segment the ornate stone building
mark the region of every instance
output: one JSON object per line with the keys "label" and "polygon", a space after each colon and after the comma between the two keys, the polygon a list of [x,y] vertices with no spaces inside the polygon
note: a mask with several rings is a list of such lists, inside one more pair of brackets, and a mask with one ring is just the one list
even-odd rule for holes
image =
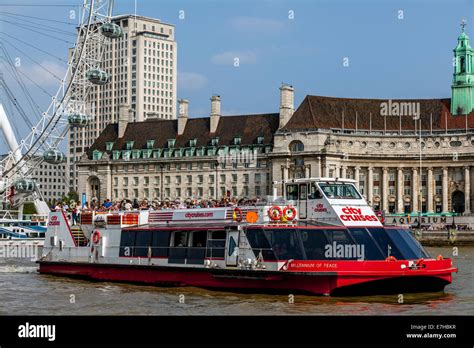
{"label": "ornate stone building", "polygon": [[[298,108],[294,111],[294,92],[292,87],[284,85],[280,88],[280,114],[236,116],[220,117],[220,97],[213,96],[210,118],[188,118],[186,101],[181,99],[178,120],[152,120],[130,124],[125,107],[121,109],[119,122],[108,126],[80,163],[79,176],[79,190],[89,197],[133,198],[218,197],[227,194],[241,196],[263,196],[270,193],[273,186],[282,194],[280,180],[302,177],[338,177],[355,179],[362,193],[375,208],[392,213],[428,212],[433,213],[451,212],[470,213],[472,201],[470,184],[473,178],[474,152],[474,52],[463,29],[454,52],[455,62],[451,99],[424,99],[398,100],[350,99],[307,95]],[[256,153],[248,162],[234,164],[234,159],[221,161],[224,155]]]}

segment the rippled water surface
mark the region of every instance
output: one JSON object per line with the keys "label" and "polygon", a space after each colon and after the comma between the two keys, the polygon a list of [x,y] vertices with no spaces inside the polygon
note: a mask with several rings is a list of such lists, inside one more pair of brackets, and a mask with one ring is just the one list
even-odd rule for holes
{"label": "rippled water surface", "polygon": [[[446,287],[444,292],[434,293],[405,294],[403,304],[398,304],[398,295],[357,297],[332,297],[295,295],[294,303],[289,303],[288,296],[282,295],[254,294],[243,294],[205,290],[196,288],[164,288],[116,283],[101,283],[37,274],[37,264],[27,259],[0,259],[0,315],[124,315],[369,315],[373,314],[402,315],[418,314],[423,315],[454,315],[467,314],[474,315],[474,247],[459,247],[459,254],[454,261],[459,270],[454,276],[453,284]],[[433,256],[441,254],[448,258],[453,251],[449,248],[427,248]],[[179,303],[180,295],[184,295],[184,303]]]}

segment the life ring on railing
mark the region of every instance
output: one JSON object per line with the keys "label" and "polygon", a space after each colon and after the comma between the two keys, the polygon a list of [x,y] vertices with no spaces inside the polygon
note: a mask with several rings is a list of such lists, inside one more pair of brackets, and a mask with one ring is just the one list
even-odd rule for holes
{"label": "life ring on railing", "polygon": [[100,232],[98,231],[94,231],[94,232],[92,236],[92,240],[94,244],[98,244],[100,240]]}
{"label": "life ring on railing", "polygon": [[[286,220],[291,221],[295,219],[296,217],[296,210],[293,206],[287,205],[283,210],[283,216]],[[291,214],[288,214],[288,212],[291,212]]]}
{"label": "life ring on railing", "polygon": [[270,219],[274,221],[278,221],[281,219],[282,215],[282,209],[278,206],[272,206],[272,207],[268,209],[268,215]]}
{"label": "life ring on railing", "polygon": [[391,261],[397,261],[397,259],[392,255],[388,257],[384,260],[388,262]]}
{"label": "life ring on railing", "polygon": [[237,207],[236,206],[233,210],[232,217],[233,220],[239,222],[241,222],[243,219],[243,213],[241,209]]}

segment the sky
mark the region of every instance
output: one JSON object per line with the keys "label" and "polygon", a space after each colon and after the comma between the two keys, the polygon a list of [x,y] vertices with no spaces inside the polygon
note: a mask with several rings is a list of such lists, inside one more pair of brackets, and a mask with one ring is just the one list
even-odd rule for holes
{"label": "sky", "polygon": [[[190,117],[209,116],[211,94],[221,95],[223,115],[279,112],[279,87],[283,82],[294,86],[296,108],[306,95],[318,95],[353,98],[450,98],[453,67],[453,49],[460,31],[461,18],[467,20],[466,33],[474,39],[474,0],[360,0],[137,0],[115,0],[114,14],[136,14],[157,18],[166,23],[174,24],[178,49],[178,98],[188,98]],[[0,0],[0,41],[14,60],[19,59],[19,70],[42,88],[25,78],[26,87],[41,110],[46,109],[59,85],[57,77],[64,75],[68,48],[74,40],[74,27],[82,0],[27,0]],[[4,97],[0,90],[0,100],[6,104],[19,137],[25,136],[28,128]],[[29,25],[46,25],[62,32],[53,34],[64,41],[45,36],[21,26],[25,21]],[[15,95],[33,120],[37,118],[32,109],[28,108],[22,92],[6,72],[5,77]],[[6,150],[3,135],[0,135],[0,153]],[[4,72],[2,62],[3,54],[0,50],[0,66]],[[20,41],[34,45],[44,52],[31,47]],[[239,58],[239,66],[234,65],[234,58]],[[44,6],[18,6],[31,4]],[[45,22],[36,18],[50,19]]]}

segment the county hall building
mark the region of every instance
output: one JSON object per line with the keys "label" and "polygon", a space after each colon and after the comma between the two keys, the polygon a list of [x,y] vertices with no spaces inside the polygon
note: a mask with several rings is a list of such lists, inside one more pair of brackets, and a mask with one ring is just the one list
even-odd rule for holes
{"label": "county hall building", "polygon": [[450,99],[420,99],[400,100],[354,99],[307,95],[295,111],[293,86],[280,86],[280,104],[278,113],[254,115],[221,116],[221,99],[218,95],[211,98],[210,116],[202,118],[188,117],[188,100],[178,100],[178,119],[149,119],[139,122],[133,122],[131,109],[125,105],[120,106],[119,121],[108,125],[78,164],[79,194],[85,193],[88,201],[92,199],[181,199],[220,198],[226,195],[252,198],[270,195],[275,187],[281,195],[281,180],[305,177],[335,177],[355,179],[361,192],[375,209],[398,214],[416,212],[441,213],[453,212],[470,214],[472,201],[471,184],[474,159],[474,51],[463,28],[454,51],[455,64]]}

